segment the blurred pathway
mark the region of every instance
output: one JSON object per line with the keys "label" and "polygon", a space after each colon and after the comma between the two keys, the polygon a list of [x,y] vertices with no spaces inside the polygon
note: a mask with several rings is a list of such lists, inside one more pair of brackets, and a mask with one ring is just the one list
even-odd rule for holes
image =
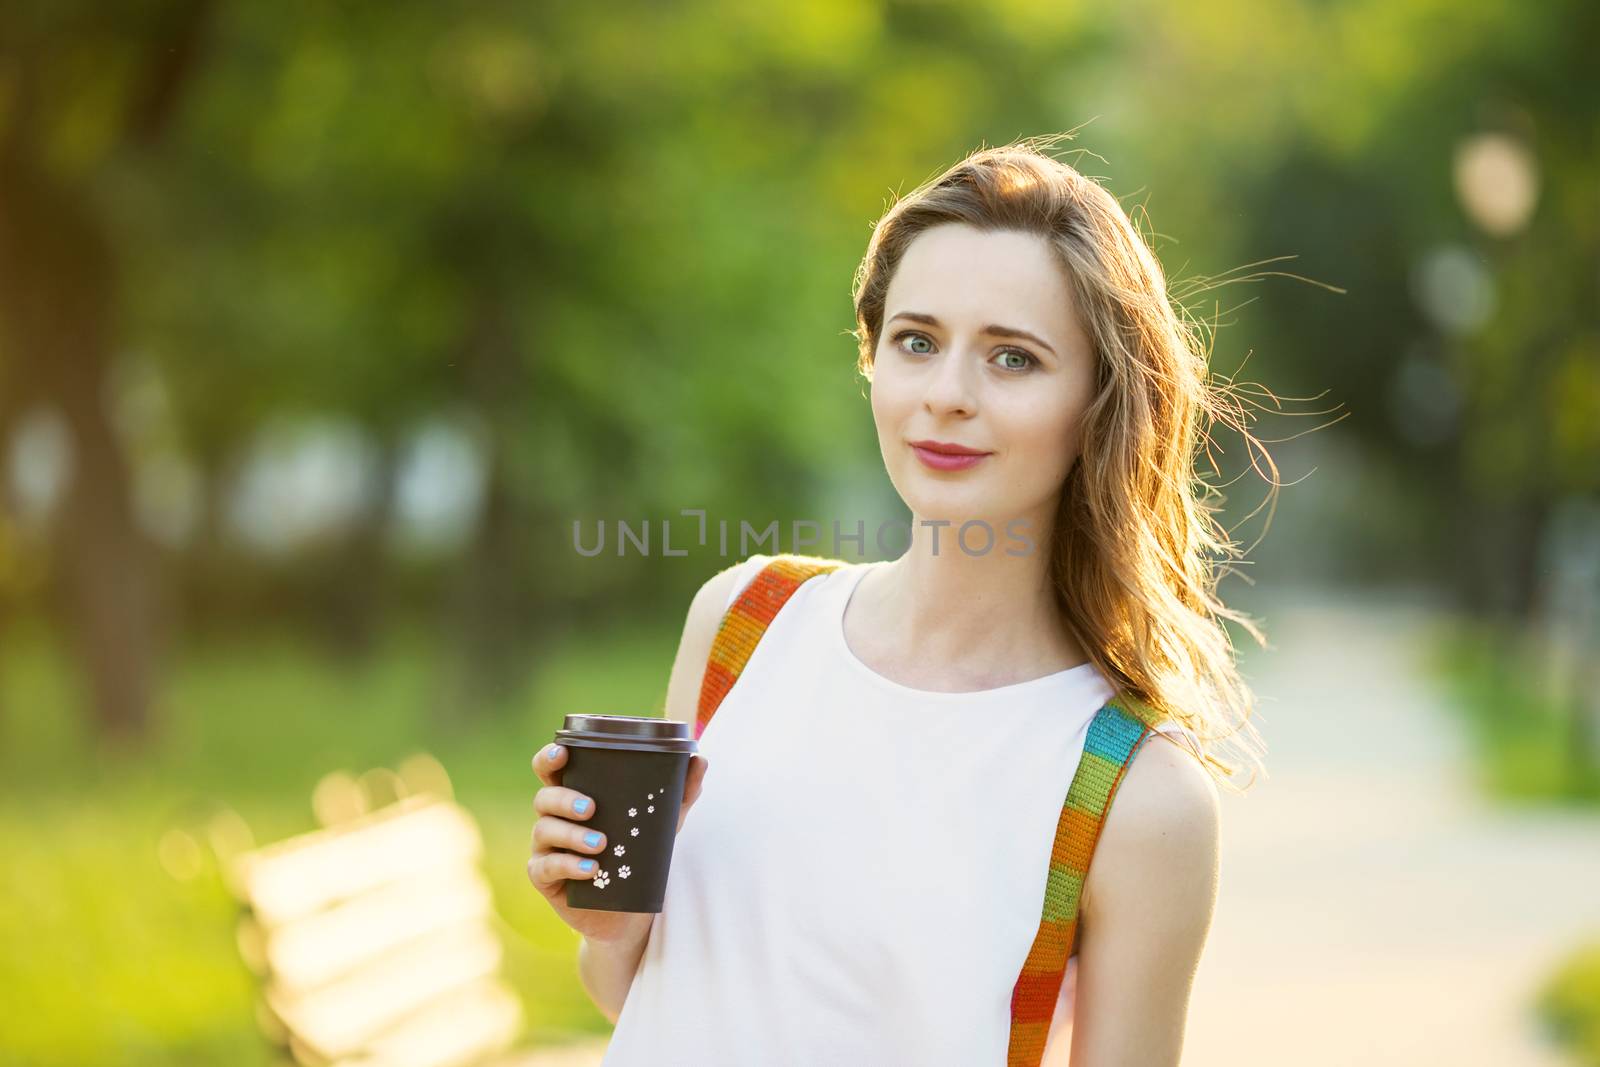
{"label": "blurred pathway", "polygon": [[1201,1067],[1440,1064],[1512,1067],[1566,1063],[1540,1042],[1528,1002],[1548,971],[1580,937],[1600,936],[1600,814],[1494,809],[1472,793],[1465,740],[1422,671],[1424,608],[1317,593],[1298,598],[1293,608],[1263,609],[1274,651],[1254,651],[1246,672],[1262,699],[1260,728],[1267,740],[1269,776],[1243,797],[1225,794],[1221,893],[1213,931],[1195,983],[1184,1062]]}

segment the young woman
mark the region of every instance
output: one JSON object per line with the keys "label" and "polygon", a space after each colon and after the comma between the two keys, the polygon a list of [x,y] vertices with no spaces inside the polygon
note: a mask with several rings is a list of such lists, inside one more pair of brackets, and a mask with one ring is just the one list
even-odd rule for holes
{"label": "young woman", "polygon": [[[582,940],[581,981],[615,1028],[606,1065],[994,1065],[1042,1062],[1021,1038],[1014,993],[1036,939],[1063,799],[1098,713],[1117,695],[1153,730],[1125,764],[1076,899],[1076,942],[1041,1059],[1081,1067],[1178,1064],[1191,985],[1210,923],[1217,885],[1218,781],[1239,767],[1216,758],[1218,741],[1255,760],[1250,694],[1237,672],[1223,617],[1254,627],[1215,598],[1218,559],[1234,548],[1214,521],[1192,463],[1208,422],[1231,417],[1207,375],[1205,352],[1170,300],[1159,264],[1113,196],[1030,141],[978,151],[893,206],[878,223],[854,284],[860,360],[887,474],[913,516],[911,547],[893,562],[842,564],[803,580],[772,621],[705,734],[690,770],[663,913],[648,916],[567,909],[564,880],[589,877],[609,842],[584,840],[594,803],[559,785],[565,751],[541,751],[530,878]],[[665,716],[694,722],[708,656],[724,614],[771,557],[757,556],[708,580],[692,602],[668,687]]]}

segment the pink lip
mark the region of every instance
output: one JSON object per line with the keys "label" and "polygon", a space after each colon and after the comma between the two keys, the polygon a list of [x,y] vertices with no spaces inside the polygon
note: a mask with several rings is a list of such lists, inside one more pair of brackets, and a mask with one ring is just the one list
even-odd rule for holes
{"label": "pink lip", "polygon": [[986,458],[989,453],[964,454],[955,454],[939,452],[913,444],[910,446],[923,464],[933,469],[944,471],[960,470],[970,468]]}

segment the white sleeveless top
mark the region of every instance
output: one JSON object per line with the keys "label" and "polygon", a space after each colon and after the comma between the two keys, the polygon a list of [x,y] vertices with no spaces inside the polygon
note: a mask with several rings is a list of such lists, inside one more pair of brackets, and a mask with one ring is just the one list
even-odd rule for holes
{"label": "white sleeveless top", "polygon": [[[1060,810],[1083,749],[1088,724],[1114,691],[1092,663],[990,690],[957,693],[915,690],[879,675],[854,656],[843,637],[844,606],[871,563],[858,563],[807,580],[779,611],[699,741],[709,763],[702,792],[675,843],[665,896],[603,1062],[603,1067],[818,1067],[824,1065],[999,1067],[1006,1062],[1012,991],[1039,928],[1048,863]],[[741,565],[733,599],[772,557],[757,554]],[[1066,980],[1051,1031],[1056,1036],[1071,1012]]]}

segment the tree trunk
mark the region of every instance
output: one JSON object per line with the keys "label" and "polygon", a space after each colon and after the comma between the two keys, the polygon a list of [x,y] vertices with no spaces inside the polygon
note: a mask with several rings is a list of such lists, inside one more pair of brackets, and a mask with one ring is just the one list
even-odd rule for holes
{"label": "tree trunk", "polygon": [[495,297],[485,296],[464,347],[465,387],[471,403],[486,416],[490,427],[483,504],[474,541],[463,560],[455,584],[455,625],[459,651],[454,703],[465,712],[480,714],[511,694],[523,674],[524,653],[528,643],[520,602],[525,592],[521,569],[532,538],[508,452],[517,420],[526,417],[527,389],[514,333]]}
{"label": "tree trunk", "polygon": [[374,497],[367,502],[364,511],[331,554],[336,570],[324,585],[323,609],[319,614],[329,647],[345,660],[358,661],[370,656],[380,636],[379,625],[383,618],[388,571],[386,563],[386,540],[393,512],[398,461],[393,435],[387,432],[375,442],[378,452]]}
{"label": "tree trunk", "polygon": [[[147,728],[161,617],[154,555],[135,522],[129,466],[108,411],[108,371],[113,357],[117,286],[115,256],[86,184],[54,173],[40,162],[62,115],[44,76],[60,58],[48,33],[10,49],[5,123],[0,126],[0,328],[6,332],[11,378],[64,415],[72,437],[73,469],[52,560],[71,628],[86,665],[100,736],[115,742],[142,736]],[[152,35],[135,46],[144,54],[112,154],[124,148],[146,151],[161,142],[200,60],[214,0],[183,0],[154,14]]]}
{"label": "tree trunk", "polygon": [[72,436],[71,480],[57,521],[55,559],[58,584],[74,638],[87,666],[95,717],[103,736],[123,740],[143,734],[147,726],[157,628],[152,555],[134,520],[129,467],[111,422],[107,393],[115,280],[114,263],[103,229],[80,198],[52,184],[14,153],[0,157],[0,176],[6,200],[0,219],[0,297],[8,344],[14,355],[13,373],[28,377],[27,390],[62,413]]}

